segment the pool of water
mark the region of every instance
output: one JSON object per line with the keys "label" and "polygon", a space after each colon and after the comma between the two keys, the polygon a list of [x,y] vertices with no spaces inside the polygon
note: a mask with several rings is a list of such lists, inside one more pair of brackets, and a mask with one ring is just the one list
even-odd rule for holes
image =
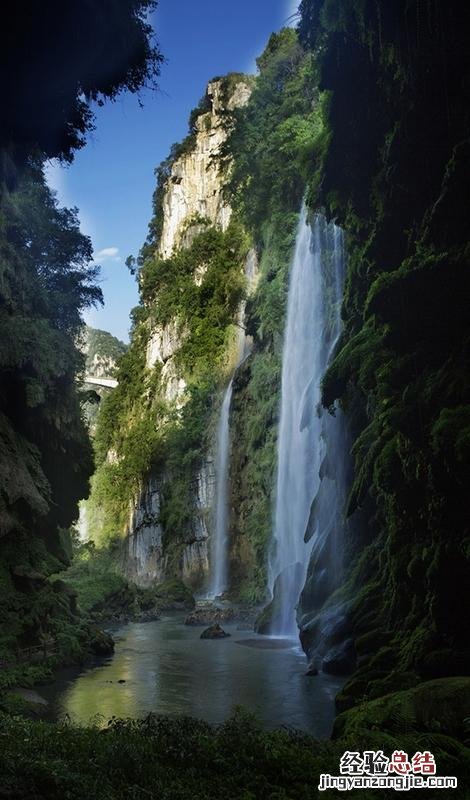
{"label": "pool of water", "polygon": [[105,721],[114,716],[140,718],[151,712],[166,714],[187,714],[201,718],[211,723],[220,723],[228,717],[235,706],[239,705],[256,714],[266,728],[289,726],[307,731],[318,737],[326,737],[330,734],[334,717],[334,698],[342,684],[341,679],[321,674],[312,678],[305,675],[306,661],[297,640],[279,640],[260,637],[250,631],[237,630],[237,624],[224,624],[224,630],[231,634],[229,638],[218,640],[200,640],[203,628],[184,626],[184,615],[170,612],[159,621],[128,624],[113,631],[117,646],[113,657],[96,661],[81,672],[63,671],[54,683],[39,690],[48,702],[51,715],[55,718],[70,717],[73,722],[85,723],[99,716]]}

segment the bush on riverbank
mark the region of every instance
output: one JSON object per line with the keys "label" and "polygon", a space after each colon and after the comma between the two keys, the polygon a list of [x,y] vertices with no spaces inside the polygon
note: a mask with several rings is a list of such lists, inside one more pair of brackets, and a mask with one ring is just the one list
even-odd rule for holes
{"label": "bush on riverbank", "polygon": [[[344,723],[342,737],[333,741],[319,741],[304,733],[289,730],[263,731],[255,718],[240,709],[222,725],[217,727],[189,717],[159,717],[151,715],[144,720],[110,720],[106,726],[76,727],[66,723],[56,724],[0,715],[0,796],[11,798],[89,800],[109,800],[155,798],[160,800],[311,800],[318,797],[318,782],[320,773],[339,774],[339,760],[345,750],[383,749],[388,753],[397,748],[413,754],[416,750],[428,749],[435,754],[439,775],[458,775],[460,787],[451,794],[456,798],[468,797],[463,782],[468,772],[470,749],[450,736],[444,720],[428,724],[426,734],[415,729],[410,721],[404,729],[389,731],[373,730],[373,720],[379,711],[380,700],[362,707],[360,726],[351,719],[352,733]],[[378,797],[375,791],[366,792],[355,790],[355,800],[371,800]],[[420,800],[439,797],[439,792],[419,791]],[[409,692],[404,692],[392,697],[404,707]],[[380,790],[380,799],[396,797],[394,791]],[[344,797],[344,793],[329,792],[328,797]]]}
{"label": "bush on riverbank", "polygon": [[113,720],[103,731],[96,727],[84,728],[5,718],[1,720],[0,755],[0,770],[3,777],[3,788],[14,797],[35,797],[83,799],[159,797],[159,799],[246,798],[309,798],[314,796],[312,778],[320,772],[332,749],[329,743],[318,743],[306,735],[283,732],[264,733],[246,716],[239,714],[216,730],[202,721],[183,717],[175,719],[154,716],[140,722]]}
{"label": "bush on riverbank", "polygon": [[111,637],[100,630],[89,616],[81,614],[77,604],[77,591],[62,579],[67,576],[63,563],[49,555],[45,549],[36,547],[36,555],[42,556],[36,560],[36,568],[26,561],[9,570],[0,567],[0,615],[1,623],[0,646],[0,693],[16,685],[29,686],[50,678],[54,670],[62,666],[83,662],[90,654],[110,654],[114,648]]}
{"label": "bush on riverbank", "polygon": [[156,619],[163,610],[176,608],[191,609],[194,605],[194,598],[189,590],[179,579],[172,579],[148,588],[139,587],[125,578],[119,570],[119,556],[115,547],[96,548],[92,541],[85,544],[75,544],[73,565],[63,574],[65,581],[76,593],[78,606],[81,612],[99,623],[114,621],[118,622]]}

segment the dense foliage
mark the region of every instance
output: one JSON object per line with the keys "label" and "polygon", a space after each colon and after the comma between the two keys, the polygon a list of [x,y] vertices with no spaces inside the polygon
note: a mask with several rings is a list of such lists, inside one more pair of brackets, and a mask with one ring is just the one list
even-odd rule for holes
{"label": "dense foliage", "polygon": [[[77,512],[77,501],[88,493],[88,479],[93,467],[92,451],[83,422],[75,380],[84,360],[74,344],[82,324],[80,311],[89,305],[101,301],[101,292],[94,284],[97,269],[91,263],[92,254],[91,241],[80,232],[75,210],[59,209],[45,182],[40,164],[21,174],[12,192],[2,187],[0,204],[1,294],[0,323],[0,421],[1,453],[0,535],[2,542],[2,564],[13,571],[17,568],[51,571],[57,564],[54,560],[67,561],[60,530],[72,524]],[[7,636],[26,637],[41,627],[44,634],[53,603],[53,595],[40,611],[31,609],[15,622],[19,608],[32,603],[34,597],[17,597],[15,592],[22,584],[21,576],[10,575],[6,569],[2,584],[2,629]],[[47,551],[53,561],[48,567]]]}
{"label": "dense foliage", "polygon": [[[435,755],[439,775],[456,775],[460,785],[452,791],[452,797],[465,799],[470,757],[469,749],[455,739],[464,734],[461,712],[462,705],[468,702],[469,680],[457,679],[448,686],[436,681],[414,690],[375,701],[339,717],[334,741],[319,741],[306,734],[292,730],[263,731],[255,719],[239,708],[223,725],[217,727],[186,717],[171,718],[151,715],[142,720],[112,720],[87,728],[0,716],[0,769],[2,776],[2,791],[9,797],[83,800],[84,796],[98,800],[157,797],[163,800],[295,800],[313,800],[320,795],[318,787],[320,773],[338,774],[339,761],[344,751],[381,750],[389,754],[396,748],[411,753],[428,749]],[[422,790],[410,794],[428,800],[442,796],[442,790]],[[353,795],[360,800],[372,800],[378,796],[377,790],[355,790]],[[394,790],[380,789],[380,797],[391,799],[397,795]],[[328,791],[328,797],[345,797],[344,791]]]}
{"label": "dense foliage", "polygon": [[470,348],[468,234],[468,134],[470,129],[468,24],[451,3],[367,2],[347,4],[334,0],[302,0],[301,41],[318,52],[321,87],[328,97],[322,167],[311,179],[310,203],[322,206],[346,228],[349,245],[349,271],[343,312],[345,327],[334,361],[324,380],[323,401],[327,407],[340,398],[355,429],[355,478],[348,509],[362,508],[366,521],[360,534],[348,546],[353,568],[341,595],[350,600],[351,624],[362,666],[341,697],[342,704],[422,678],[461,674],[470,667],[465,611],[470,536],[466,494],[469,478],[470,388],[468,362]]}
{"label": "dense foliage", "polygon": [[[172,479],[167,482],[161,516],[175,550],[185,536],[192,509],[190,495],[194,471],[204,458],[209,446],[211,406],[228,365],[231,344],[234,340],[236,315],[244,292],[243,263],[248,247],[247,239],[240,226],[233,222],[225,233],[206,224],[189,247],[178,250],[170,259],[164,260],[146,246],[139,273],[142,304],[134,313],[135,322],[129,349],[120,362],[118,373],[119,386],[103,404],[96,440],[99,469],[94,479],[91,509],[93,535],[100,543],[121,536],[126,530],[129,506],[152,469],[165,472]],[[169,324],[176,344],[171,360],[171,373],[165,372],[159,360],[149,368],[146,363],[146,351],[153,335],[163,331]],[[171,397],[171,383],[176,377],[185,384],[184,396],[179,399]]]}
{"label": "dense foliage", "polygon": [[91,240],[80,232],[76,209],[60,209],[44,178],[43,166],[47,155],[71,160],[74,148],[82,145],[93,120],[89,102],[115,98],[121,89],[135,91],[157,73],[160,56],[150,39],[151,30],[144,16],[156,5],[148,0],[128,2],[94,3],[84,8],[83,3],[25,3],[3,9],[0,66],[1,109],[0,114],[0,303],[0,658],[9,663],[24,656],[25,648],[48,641],[67,659],[85,650],[88,633],[77,618],[73,596],[57,580],[53,586],[48,576],[62,568],[70,557],[70,543],[66,530],[78,515],[77,501],[88,494],[88,479],[93,470],[93,453],[84,423],[78,381],[85,361],[77,345],[84,309],[102,300],[96,284],[97,268],[93,265]]}
{"label": "dense foliage", "polygon": [[131,621],[145,621],[158,619],[162,610],[174,608],[193,608],[194,601],[190,591],[182,582],[176,579],[164,581],[145,588],[139,587],[125,578],[120,568],[118,547],[97,548],[92,540],[84,542],[74,539],[73,562],[63,576],[68,586],[75,592],[77,607],[84,616],[97,623],[121,623]]}
{"label": "dense foliage", "polygon": [[84,339],[83,346],[86,355],[85,366],[86,374],[94,376],[114,377],[119,359],[126,352],[127,348],[125,344],[116,337],[105,331],[93,328],[87,326],[83,338]]}
{"label": "dense foliage", "polygon": [[256,61],[259,71],[248,105],[235,111],[235,120],[223,154],[233,165],[227,185],[227,194],[232,204],[239,210],[258,242],[262,239],[264,226],[276,224],[276,218],[288,209],[299,210],[305,184],[302,174],[311,158],[322,129],[322,112],[316,81],[316,69],[313,57],[300,46],[296,32],[291,29],[284,29],[272,35],[264,52]]}
{"label": "dense foliage", "polygon": [[27,158],[32,149],[38,149],[47,157],[57,156],[71,161],[75,149],[84,145],[86,135],[93,127],[93,114],[90,107],[90,100],[101,104],[108,99],[113,100],[123,90],[138,91],[146,82],[153,82],[157,75],[162,58],[152,38],[152,30],[146,16],[156,8],[156,0],[95,0],[85,6],[80,0],[69,0],[66,5],[56,0],[43,3],[27,0],[19,5],[9,4],[4,8],[1,41],[0,91],[2,99],[0,109],[0,148],[13,147],[18,159]]}

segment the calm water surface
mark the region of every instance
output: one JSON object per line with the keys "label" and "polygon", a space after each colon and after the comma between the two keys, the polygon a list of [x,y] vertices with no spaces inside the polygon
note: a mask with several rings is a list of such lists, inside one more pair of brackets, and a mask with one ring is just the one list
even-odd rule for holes
{"label": "calm water surface", "polygon": [[321,674],[314,677],[305,677],[306,661],[297,640],[285,641],[281,648],[278,642],[262,637],[262,647],[254,643],[261,638],[252,632],[237,630],[236,624],[224,624],[224,628],[232,637],[221,640],[200,640],[203,628],[185,626],[183,614],[169,613],[159,621],[143,623],[131,623],[113,631],[117,650],[112,658],[95,662],[94,666],[74,675],[70,671],[62,673],[54,684],[39,690],[50,703],[51,714],[57,719],[67,715],[76,723],[85,723],[99,714],[106,720],[113,716],[140,718],[151,712],[166,714],[187,714],[201,718],[211,723],[220,723],[229,716],[234,706],[240,705],[255,713],[266,727],[293,726],[323,738],[330,734],[334,716],[334,698],[342,684],[341,679]]}

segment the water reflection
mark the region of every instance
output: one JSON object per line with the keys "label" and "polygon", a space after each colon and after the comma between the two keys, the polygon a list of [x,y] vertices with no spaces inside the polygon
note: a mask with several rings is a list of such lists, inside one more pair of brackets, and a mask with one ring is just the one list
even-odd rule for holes
{"label": "water reflection", "polygon": [[[236,630],[236,625],[224,625],[231,638],[220,640],[200,640],[201,629],[184,626],[180,615],[169,615],[160,621],[127,625],[115,632],[117,642],[115,656],[72,679],[70,673],[64,673],[53,686],[43,692],[51,704],[52,713],[56,716],[67,714],[76,722],[84,723],[99,714],[107,720],[113,716],[141,717],[150,712],[169,714],[190,714],[214,723],[222,722],[238,704],[257,714],[266,727],[291,726],[308,731],[318,736],[329,736],[334,716],[334,697],[341,685],[340,679],[325,675],[305,677],[306,662],[296,640],[273,649],[257,646],[253,632]],[[240,646],[249,642],[253,646]]]}

